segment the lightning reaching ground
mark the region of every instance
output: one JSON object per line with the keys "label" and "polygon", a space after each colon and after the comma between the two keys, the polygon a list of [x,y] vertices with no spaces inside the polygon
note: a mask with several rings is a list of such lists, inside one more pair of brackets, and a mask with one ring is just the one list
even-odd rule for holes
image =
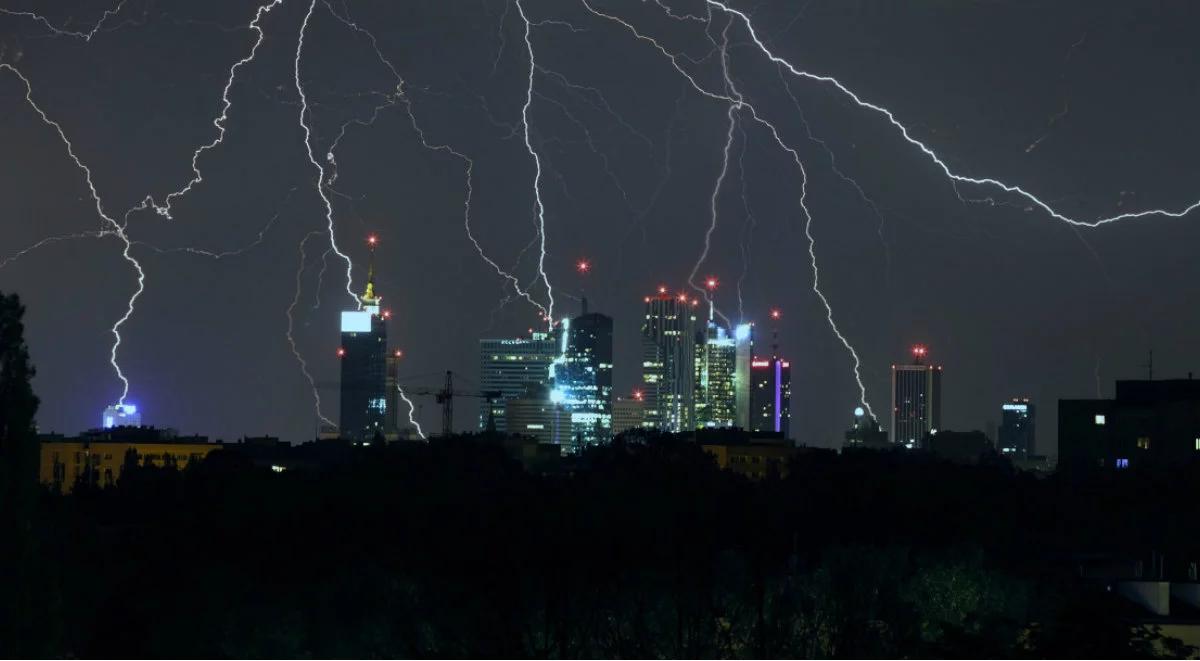
{"label": "lightning reaching ground", "polygon": [[21,80],[25,88],[25,100],[45,124],[53,128],[66,148],[69,157],[83,174],[97,213],[111,229],[106,231],[117,237],[123,244],[122,257],[136,272],[137,286],[127,301],[126,312],[111,326],[111,332],[114,338],[110,351],[110,363],[122,385],[122,391],[117,405],[124,405],[130,389],[130,382],[119,365],[117,357],[122,340],[120,332],[121,326],[132,316],[136,302],[145,289],[145,273],[140,263],[132,254],[132,243],[126,232],[126,227],[112,217],[104,210],[103,203],[94,183],[91,170],[81,160],[75,152],[73,145],[60,124],[50,118],[34,100],[31,82],[20,71],[8,63],[0,62],[0,71],[9,71]]}
{"label": "lightning reaching ground", "polygon": [[402,387],[397,386],[398,394],[408,407],[407,415],[409,424],[413,426],[420,439],[428,440],[421,426],[414,416],[415,410],[415,406],[405,393]]}
{"label": "lightning reaching ground", "polygon": [[320,394],[315,381],[308,369],[308,364],[299,349],[294,337],[294,311],[300,299],[302,288],[302,276],[306,266],[307,257],[306,252],[306,245],[313,237],[323,234],[323,230],[314,230],[306,234],[299,244],[299,264],[295,276],[295,289],[293,298],[286,311],[287,323],[287,329],[286,336],[293,354],[300,366],[301,371],[310,386],[316,415],[324,423],[332,427],[336,427],[335,423],[322,413],[322,404]]}

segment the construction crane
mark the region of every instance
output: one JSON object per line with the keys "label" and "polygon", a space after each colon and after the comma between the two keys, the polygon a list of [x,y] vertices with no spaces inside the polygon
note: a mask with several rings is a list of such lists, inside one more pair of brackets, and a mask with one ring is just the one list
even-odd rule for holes
{"label": "construction crane", "polygon": [[494,432],[495,428],[493,413],[493,402],[502,397],[502,392],[493,390],[485,391],[462,391],[454,389],[453,378],[453,371],[446,370],[443,388],[416,386],[401,386],[406,394],[421,396],[433,396],[438,404],[442,405],[442,436],[448,436],[452,433],[453,413],[453,400],[457,397],[478,398],[486,400],[488,405],[488,416],[487,431]]}

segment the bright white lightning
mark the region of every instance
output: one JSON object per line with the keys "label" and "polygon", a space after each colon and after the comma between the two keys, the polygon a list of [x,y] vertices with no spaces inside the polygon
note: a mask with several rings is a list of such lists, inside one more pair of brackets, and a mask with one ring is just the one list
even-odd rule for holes
{"label": "bright white lightning", "polygon": [[1124,220],[1153,216],[1180,218],[1200,207],[1200,199],[1177,211],[1154,209],[1119,214],[1088,221],[1069,217],[1053,209],[1048,203],[1017,185],[1008,184],[993,178],[978,178],[957,174],[928,146],[911,135],[908,128],[895,118],[894,114],[886,108],[864,100],[834,77],[820,74],[816,74],[799,69],[783,58],[775,54],[760,38],[748,16],[740,10],[732,8],[719,0],[704,0],[707,4],[739,18],[746,28],[749,35],[761,52],[772,62],[785,68],[794,76],[832,85],[859,106],[884,116],[900,133],[905,141],[916,147],[932,160],[945,175],[954,182],[999,188],[1008,193],[1021,196],[1053,218],[1068,224],[1078,226],[1095,227]]}
{"label": "bright white lightning", "polygon": [[[548,308],[533,298],[528,288],[523,288],[518,278],[502,268],[497,262],[488,255],[474,234],[471,227],[471,206],[474,193],[473,182],[474,160],[466,154],[447,144],[430,142],[426,133],[417,120],[413,109],[411,100],[404,91],[405,81],[395,66],[383,53],[374,34],[345,15],[338,14],[327,1],[325,6],[335,18],[356,32],[365,36],[369,41],[378,59],[391,73],[396,83],[396,97],[403,105],[411,126],[424,148],[430,151],[446,153],[463,162],[465,170],[464,225],[465,233],[481,258],[512,286],[516,293],[540,311],[543,316],[548,316]],[[332,159],[332,149],[328,157]]]}
{"label": "bright white lightning", "polygon": [[711,298],[712,293],[708,289],[697,284],[695,280],[700,268],[706,260],[711,250],[711,241],[718,224],[718,202],[721,190],[729,170],[730,154],[734,139],[734,132],[738,125],[738,113],[742,108],[744,101],[729,72],[728,59],[728,23],[722,33],[723,42],[719,45],[713,43],[718,49],[726,93],[735,100],[730,103],[727,110],[728,124],[722,155],[721,166],[710,197],[710,223],[704,235],[704,246],[688,277],[688,284],[703,295],[713,311],[729,326],[730,322],[727,316],[714,307]]}
{"label": "bright white lightning", "polygon": [[0,8],[0,14],[4,14],[19,17],[29,18],[43,25],[57,36],[67,36],[81,39],[86,42],[90,42],[101,29],[107,19],[119,13],[125,4],[127,0],[120,0],[113,9],[106,10],[98,21],[90,30],[85,32],[68,30],[57,27],[43,16],[34,12],[9,10],[4,8]]}
{"label": "bright white lightning", "polygon": [[328,237],[331,249],[346,263],[346,280],[345,291],[355,304],[359,304],[359,299],[352,289],[352,260],[338,248],[335,233],[332,204],[326,191],[326,173],[324,168],[315,156],[312,147],[311,129],[308,123],[308,102],[300,76],[300,66],[304,44],[304,37],[318,0],[312,0],[303,20],[299,33],[293,68],[295,86],[300,99],[299,123],[305,134],[304,144],[308,159],[317,171],[316,189],[324,205]]}
{"label": "bright white lightning", "polygon": [[193,153],[191,160],[192,178],[181,188],[168,194],[161,203],[157,202],[149,194],[145,199],[126,214],[150,208],[162,216],[170,219],[172,203],[175,199],[183,197],[204,180],[197,162],[202,154],[222,144],[227,130],[228,113],[232,105],[229,95],[239,69],[255,59],[257,52],[266,35],[258,22],[274,8],[282,4],[284,0],[274,0],[257,8],[254,19],[246,27],[256,32],[257,36],[248,54],[237,61],[230,67],[228,76],[222,91],[222,104],[220,114],[211,122],[217,130],[217,136],[210,142],[200,146]]}
{"label": "bright white lightning", "polygon": [[627,21],[619,17],[596,10],[587,0],[580,0],[583,6],[594,15],[619,24],[631,32],[637,39],[647,42],[660,52],[697,92],[704,96],[730,104],[739,104],[748,111],[754,120],[768,129],[776,143],[793,158],[800,170],[802,178],[800,203],[805,215],[805,234],[809,244],[810,261],[813,271],[813,289],[826,311],[826,319],[832,331],[851,356],[854,377],[860,393],[860,402],[874,420],[875,416],[867,399],[865,385],[861,376],[861,361],[855,349],[837,326],[829,300],[820,289],[818,267],[815,252],[815,240],[811,232],[812,216],[805,203],[807,192],[807,175],[798,152],[783,141],[774,125],[759,115],[755,107],[743,98],[739,98],[705,89],[678,63],[679,56],[669,51],[653,38],[643,34]]}
{"label": "bright white lightning", "polygon": [[532,26],[524,10],[521,0],[513,0],[525,25],[524,36],[529,60],[528,83],[525,102],[522,108],[522,122],[524,130],[524,143],[535,164],[535,173],[533,185],[539,231],[540,251],[538,262],[538,272],[546,289],[548,303],[545,311],[548,325],[553,328],[554,300],[553,289],[545,270],[546,246],[545,211],[540,192],[540,185],[542,174],[541,160],[531,141],[530,128],[528,113],[532,104],[534,89],[534,75],[537,67],[531,37]]}
{"label": "bright white lightning", "polygon": [[117,235],[113,230],[96,230],[94,231],[81,232],[70,234],[47,237],[0,260],[0,270],[12,263],[43,246],[65,241],[83,239],[95,239]]}
{"label": "bright white lightning", "polygon": [[312,237],[325,233],[321,230],[312,230],[301,240],[299,248],[300,259],[295,278],[296,285],[293,299],[286,310],[287,322],[287,329],[286,336],[292,352],[300,365],[301,371],[311,388],[316,414],[321,421],[332,427],[336,427],[335,423],[323,414],[321,409],[322,405],[319,391],[313,378],[308,369],[307,362],[299,350],[293,335],[294,327],[294,311],[299,301],[302,287],[302,275],[306,265],[306,244]]}
{"label": "bright white lightning", "polygon": [[423,431],[421,426],[414,416],[415,410],[415,406],[405,393],[402,387],[397,386],[399,397],[405,402],[408,407],[408,412],[407,414],[409,423],[414,427],[419,437],[423,440],[427,440],[427,438]]}
{"label": "bright white lightning", "polygon": [[82,171],[98,214],[111,228],[108,232],[118,237],[123,244],[122,256],[137,273],[137,288],[128,300],[126,311],[110,328],[115,340],[110,350],[110,363],[122,384],[122,392],[117,405],[123,405],[128,394],[130,385],[117,360],[117,354],[122,341],[120,328],[132,315],[137,300],[145,290],[145,273],[140,263],[131,253],[132,244],[126,233],[126,228],[105,212],[102,201],[93,181],[91,171],[79,158],[60,124],[50,118],[40,106],[33,100],[31,83],[21,72],[8,63],[0,62],[0,70],[8,70],[18,77],[25,86],[25,100],[44,122],[55,130],[67,149],[67,153],[78,169]]}

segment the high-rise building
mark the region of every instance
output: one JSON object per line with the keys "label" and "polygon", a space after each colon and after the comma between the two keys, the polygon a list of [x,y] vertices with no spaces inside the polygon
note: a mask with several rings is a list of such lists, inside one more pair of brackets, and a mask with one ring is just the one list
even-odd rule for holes
{"label": "high-rise building", "polygon": [[672,432],[695,429],[695,349],[697,325],[696,314],[699,302],[682,293],[672,297],[664,287],[660,287],[657,295],[645,297],[645,316],[642,328],[642,341],[643,391],[646,426]]}
{"label": "high-rise building", "polygon": [[735,338],[730,336],[726,329],[715,322],[710,313],[710,319],[702,330],[697,334],[695,366],[695,423],[698,428],[726,428],[735,426],[737,421],[737,384],[736,380],[737,348]]}
{"label": "high-rise building", "polygon": [[479,383],[482,390],[500,392],[500,397],[492,401],[490,413],[486,401],[481,403],[479,429],[485,428],[490,414],[494,420],[496,431],[500,433],[525,433],[519,429],[510,429],[507,423],[507,401],[524,397],[529,386],[539,387],[548,384],[550,364],[560,355],[560,349],[554,337],[544,332],[531,332],[528,338],[484,339],[479,340],[480,362],[480,376]]}
{"label": "high-rise building", "polygon": [[747,323],[736,325],[734,331],[735,353],[734,386],[735,392],[735,406],[734,427],[746,430],[750,430],[751,388],[751,363],[753,359],[753,326]]}
{"label": "high-rise building", "polygon": [[1035,407],[1027,398],[1021,399],[1014,398],[1009,402],[1002,404],[1002,420],[998,431],[997,446],[1000,453],[1005,456],[1018,459],[1024,459],[1035,454]]}
{"label": "high-rise building", "polygon": [[388,384],[388,350],[386,321],[390,314],[381,310],[381,300],[374,288],[373,256],[375,240],[373,236],[368,241],[371,247],[372,259],[365,290],[357,310],[341,312],[341,345],[337,352],[341,360],[340,421],[341,436],[356,442],[368,442],[388,431],[389,401],[394,401],[394,396],[389,399]]}
{"label": "high-rise building", "polygon": [[619,397],[614,400],[613,407],[612,427],[614,435],[620,434],[634,430],[642,429],[644,424],[644,403],[641,391],[636,391],[631,397]]}
{"label": "high-rise building", "polygon": [[570,416],[563,407],[551,401],[549,386],[544,385],[530,385],[519,396],[506,400],[505,414],[508,433],[536,438],[539,443],[550,443],[561,444],[564,437],[569,437],[571,426]]}
{"label": "high-rise building", "polygon": [[612,342],[613,318],[597,313],[587,313],[586,298],[583,303],[583,314],[573,319],[563,319],[559,329],[561,354],[553,362],[550,369],[552,385],[551,399],[569,413],[571,422],[570,437],[559,442],[579,447],[609,441],[612,436],[612,374],[613,346]]}
{"label": "high-rise building", "polygon": [[102,416],[102,421],[101,428],[106,429],[123,426],[136,427],[141,426],[141,416],[136,406],[132,404],[117,404],[106,408]]}
{"label": "high-rise building", "polygon": [[881,429],[877,420],[866,415],[865,409],[861,406],[854,409],[854,419],[850,428],[845,432],[843,449],[885,449],[890,447],[887,431]]}
{"label": "high-rise building", "polygon": [[926,436],[936,432],[941,426],[942,415],[941,398],[942,380],[942,367],[924,363],[927,353],[926,347],[919,345],[912,348],[913,364],[892,365],[892,389],[891,442],[910,448],[921,447]]}
{"label": "high-rise building", "polygon": [[776,355],[769,359],[755,358],[751,363],[751,403],[749,427],[751,432],[780,432],[784,438],[790,438],[790,363]]}

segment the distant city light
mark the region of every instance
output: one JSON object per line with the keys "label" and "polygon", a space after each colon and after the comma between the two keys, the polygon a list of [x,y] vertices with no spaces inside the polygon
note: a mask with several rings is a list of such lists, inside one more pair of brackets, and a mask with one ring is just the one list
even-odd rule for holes
{"label": "distant city light", "polygon": [[749,339],[751,335],[751,324],[739,324],[735,330],[735,340],[742,341]]}
{"label": "distant city light", "polygon": [[854,409],[854,414],[856,418],[862,418],[865,414],[863,407],[859,406]]}
{"label": "distant city light", "polygon": [[550,391],[550,401],[554,403],[561,403],[565,398],[566,394],[563,388],[556,387]]}

